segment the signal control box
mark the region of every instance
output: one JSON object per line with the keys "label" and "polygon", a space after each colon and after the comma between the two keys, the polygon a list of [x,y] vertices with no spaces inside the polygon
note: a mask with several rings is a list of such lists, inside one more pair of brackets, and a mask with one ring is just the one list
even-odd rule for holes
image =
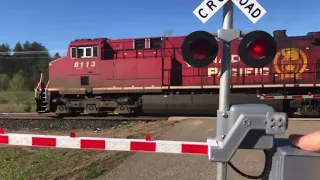
{"label": "signal control box", "polygon": [[269,176],[264,179],[267,180],[320,180],[320,153],[309,152],[301,150],[297,148],[291,146],[288,139],[275,139],[276,150],[272,158],[272,162],[271,169]]}

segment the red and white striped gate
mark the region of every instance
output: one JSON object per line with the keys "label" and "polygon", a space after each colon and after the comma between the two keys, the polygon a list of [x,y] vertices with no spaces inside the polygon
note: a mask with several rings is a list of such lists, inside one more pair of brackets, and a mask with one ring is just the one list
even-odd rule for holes
{"label": "red and white striped gate", "polygon": [[[0,129],[0,145],[24,146],[41,147],[58,148],[81,149],[101,150],[114,151],[124,151],[147,152],[160,153],[183,154],[208,155],[209,147],[207,142],[198,142],[176,141],[152,140],[150,136],[146,136],[146,139],[131,139],[111,138],[89,137],[76,137],[76,133],[72,133],[68,136],[47,135],[27,134],[5,133],[4,129]],[[210,146],[215,146],[221,145],[217,142],[212,145],[212,143],[210,140]]]}
{"label": "red and white striped gate", "polygon": [[265,95],[267,94],[258,95],[257,97],[263,100],[278,99],[320,99],[320,94],[316,94],[308,93],[308,95]]}

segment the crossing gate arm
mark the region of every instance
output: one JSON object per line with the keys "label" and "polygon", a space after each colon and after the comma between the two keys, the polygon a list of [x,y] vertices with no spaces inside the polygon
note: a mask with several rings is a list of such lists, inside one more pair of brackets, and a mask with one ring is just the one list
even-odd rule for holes
{"label": "crossing gate arm", "polygon": [[[208,155],[208,143],[204,142],[171,141],[159,140],[151,140],[151,136],[146,136],[146,139],[132,139],[112,138],[90,137],[76,137],[75,133],[70,133],[70,136],[46,135],[31,134],[27,134],[5,133],[4,129],[0,129],[0,145],[21,146],[43,147],[56,148],[79,149],[103,150],[112,151],[122,151],[145,152],[163,153],[178,154],[185,154],[204,155]],[[213,146],[212,141],[209,146]],[[214,145],[218,146],[218,142]]]}
{"label": "crossing gate arm", "polygon": [[258,95],[256,96],[262,100],[279,99],[320,99],[320,94],[316,94],[308,93],[308,95],[275,95],[277,96],[271,95],[265,95],[267,94]]}
{"label": "crossing gate arm", "polygon": [[[229,114],[226,120],[232,124],[233,124],[229,132],[221,142],[216,139],[207,138],[207,142],[170,141],[164,140],[152,140],[150,135],[144,139],[105,138],[97,137],[76,137],[76,135],[73,131],[69,136],[48,135],[5,133],[4,129],[0,129],[0,144],[6,145],[19,146],[45,147],[58,148],[81,149],[103,150],[114,151],[124,151],[147,152],[161,153],[182,154],[207,155],[210,161],[221,162],[229,162],[235,153],[237,149],[269,149],[273,147],[274,143],[274,135],[284,133],[288,126],[288,119],[285,113],[278,113],[270,106],[262,104],[248,104],[246,105],[233,105],[227,114]],[[218,117],[223,116],[223,112],[219,112]]]}

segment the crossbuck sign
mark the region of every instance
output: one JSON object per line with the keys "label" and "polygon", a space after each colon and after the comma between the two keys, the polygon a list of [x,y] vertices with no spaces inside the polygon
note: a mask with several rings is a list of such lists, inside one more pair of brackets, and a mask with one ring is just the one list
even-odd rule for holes
{"label": "crossbuck sign", "polygon": [[[266,10],[255,0],[230,0],[253,22],[254,23],[255,23],[260,20],[262,16],[266,15]],[[192,12],[204,23],[206,23],[213,15],[217,13],[219,9],[225,5],[229,0],[205,0]]]}

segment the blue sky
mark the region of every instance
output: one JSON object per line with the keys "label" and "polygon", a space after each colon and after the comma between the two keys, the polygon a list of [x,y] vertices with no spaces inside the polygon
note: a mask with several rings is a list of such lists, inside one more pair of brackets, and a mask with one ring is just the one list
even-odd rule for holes
{"label": "blue sky", "polygon": [[[203,0],[164,0],[160,1],[150,0],[90,0],[88,1],[80,0],[4,0],[1,3],[1,13],[0,20],[2,23],[2,28],[0,28],[0,37],[1,43],[8,43],[13,47],[17,41],[23,42],[27,40],[43,43],[51,52],[57,51],[63,56],[70,41],[77,38],[87,38],[106,37],[113,38],[140,37],[157,36],[162,35],[163,31],[167,29],[172,29],[175,35],[185,35],[196,30],[202,30],[215,31],[221,27],[222,9],[204,25],[198,20],[192,12]],[[289,35],[303,35],[311,31],[320,31],[320,0],[307,0],[303,1],[293,0],[258,0],[261,5],[267,10],[267,14],[256,24],[252,24],[250,20],[235,7],[234,20],[234,28],[239,28],[245,30],[253,30],[258,29],[267,31],[271,33],[276,29],[286,29]]]}

